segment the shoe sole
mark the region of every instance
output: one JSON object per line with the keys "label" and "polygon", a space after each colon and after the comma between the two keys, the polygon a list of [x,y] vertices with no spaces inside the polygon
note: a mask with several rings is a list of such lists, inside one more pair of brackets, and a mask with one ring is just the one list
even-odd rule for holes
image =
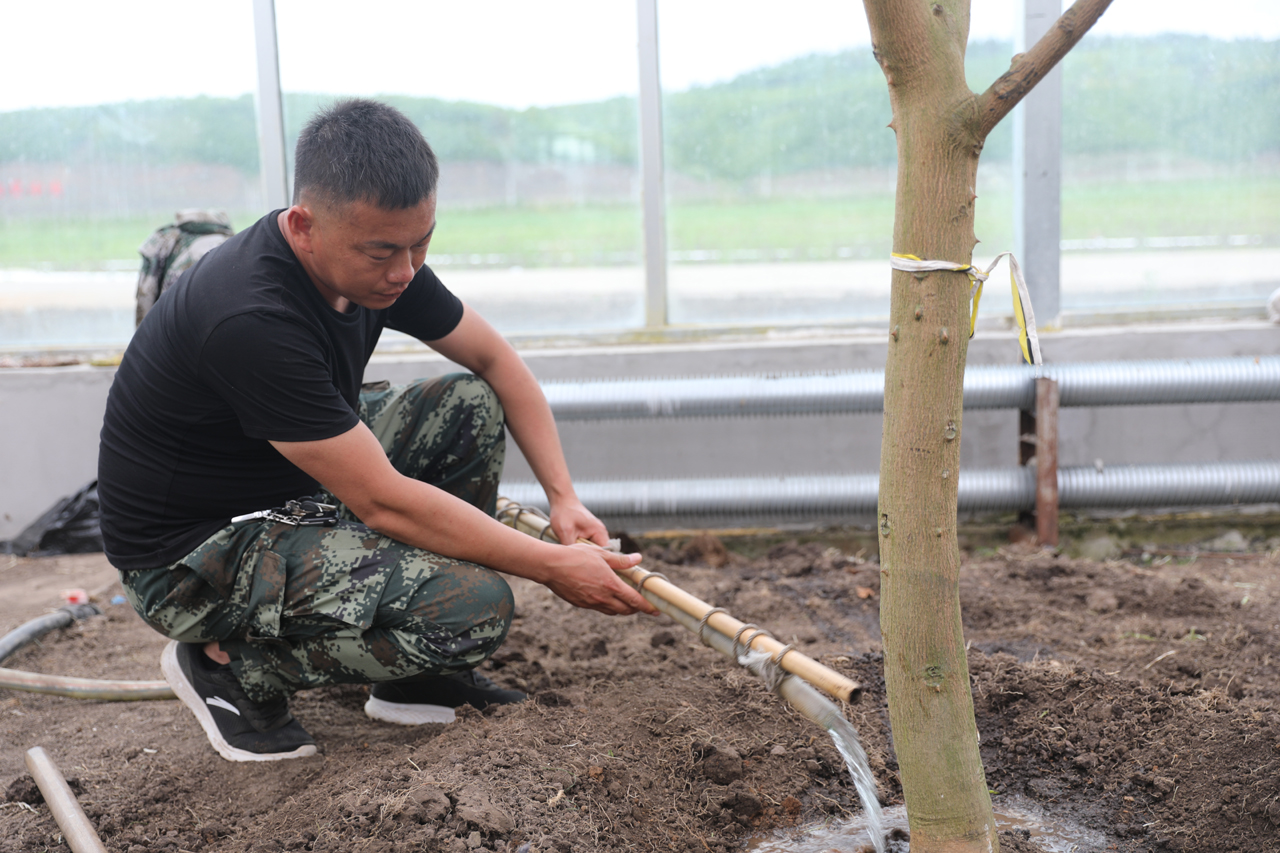
{"label": "shoe sole", "polygon": [[390,702],[370,696],[364,707],[366,715],[375,720],[409,726],[429,724],[449,724],[455,722],[456,716],[454,709],[449,707],[429,704],[411,704]]}
{"label": "shoe sole", "polygon": [[273,761],[313,756],[317,753],[316,745],[308,744],[288,752],[278,753],[254,753],[231,746],[222,736],[207,707],[187,679],[177,658],[178,641],[171,641],[162,653],[161,668],[166,681],[174,691],[180,701],[192,711],[214,749],[226,760],[238,762]]}

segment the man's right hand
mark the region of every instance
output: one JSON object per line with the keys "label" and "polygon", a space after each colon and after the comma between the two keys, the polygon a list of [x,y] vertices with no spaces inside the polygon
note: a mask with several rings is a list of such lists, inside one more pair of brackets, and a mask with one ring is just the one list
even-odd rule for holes
{"label": "man's right hand", "polygon": [[558,596],[573,605],[611,615],[628,615],[638,611],[657,616],[658,611],[633,588],[618,577],[615,570],[629,568],[640,562],[640,554],[619,554],[602,549],[596,545],[583,543],[561,548],[561,562],[551,567],[551,576],[542,582]]}

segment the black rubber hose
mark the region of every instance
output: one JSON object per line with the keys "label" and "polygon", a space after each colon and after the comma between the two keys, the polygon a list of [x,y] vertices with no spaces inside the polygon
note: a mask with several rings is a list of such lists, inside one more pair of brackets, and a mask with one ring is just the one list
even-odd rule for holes
{"label": "black rubber hose", "polygon": [[101,615],[102,611],[93,604],[65,605],[56,611],[30,621],[0,638],[0,663],[24,646],[51,631],[71,625],[74,621],[88,618],[95,615]]}

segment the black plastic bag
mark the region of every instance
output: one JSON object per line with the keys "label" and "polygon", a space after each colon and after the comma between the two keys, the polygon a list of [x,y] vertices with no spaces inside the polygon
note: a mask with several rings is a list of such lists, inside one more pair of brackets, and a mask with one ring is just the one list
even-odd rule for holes
{"label": "black plastic bag", "polygon": [[93,480],[74,495],[60,500],[12,540],[0,543],[0,552],[24,556],[45,556],[99,552],[104,549],[100,528],[100,512],[97,491],[97,481]]}

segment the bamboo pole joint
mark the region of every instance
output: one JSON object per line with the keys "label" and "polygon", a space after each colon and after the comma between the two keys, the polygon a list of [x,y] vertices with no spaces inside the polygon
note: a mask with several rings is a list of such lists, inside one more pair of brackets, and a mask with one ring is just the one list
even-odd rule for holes
{"label": "bamboo pole joint", "polygon": [[[734,618],[724,608],[714,607],[683,590],[658,573],[649,572],[636,566],[615,571],[657,607],[659,600],[698,621],[696,632],[704,644],[711,645],[703,633],[708,628],[732,639],[732,646],[736,657],[739,647],[745,652],[756,651],[766,653],[775,665],[842,701],[855,702],[861,698],[862,686],[857,682],[780,642],[766,630]],[[498,497],[497,517],[500,521],[526,533],[547,541],[557,541],[545,517],[504,497]],[[743,634],[754,629],[744,641]]]}

